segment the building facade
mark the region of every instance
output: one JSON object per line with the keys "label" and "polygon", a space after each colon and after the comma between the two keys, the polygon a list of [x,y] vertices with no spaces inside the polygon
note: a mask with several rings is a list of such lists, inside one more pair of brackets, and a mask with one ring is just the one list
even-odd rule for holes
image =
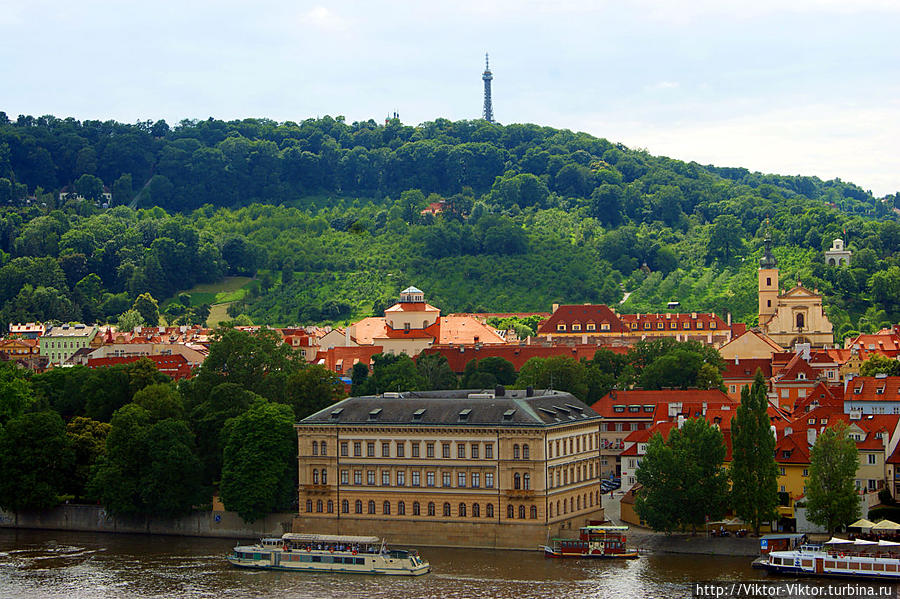
{"label": "building facade", "polygon": [[79,349],[89,347],[92,341],[97,334],[98,328],[93,325],[76,324],[70,325],[65,325],[48,327],[45,332],[39,339],[40,355],[48,358],[50,364],[59,365],[64,363]]}
{"label": "building facade", "polygon": [[552,391],[500,390],[495,393],[473,393],[465,391],[415,392],[348,398],[305,419],[297,425],[299,456],[299,513],[294,522],[294,531],[342,534],[377,534],[390,541],[428,545],[532,549],[552,536],[564,536],[593,520],[602,519],[600,488],[600,417],[592,409],[568,393]]}

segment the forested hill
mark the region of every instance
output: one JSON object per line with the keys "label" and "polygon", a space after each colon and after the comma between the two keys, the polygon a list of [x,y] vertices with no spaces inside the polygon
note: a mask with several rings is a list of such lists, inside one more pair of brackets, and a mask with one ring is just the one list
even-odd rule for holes
{"label": "forested hill", "polygon": [[[785,282],[799,278],[825,293],[837,335],[896,320],[900,293],[900,228],[893,219],[894,196],[880,200],[853,184],[810,177],[769,175],[657,157],[588,135],[534,125],[438,120],[411,127],[398,121],[345,123],[342,117],[279,123],[265,119],[183,121],[173,128],[163,121],[132,124],[23,116],[14,121],[0,114],[0,318],[4,321],[34,319],[114,319],[142,291],[162,300],[198,282],[213,282],[227,274],[257,275],[257,282],[239,309],[256,322],[282,324],[343,320],[379,310],[407,284],[417,284],[442,310],[547,310],[552,302],[618,302],[624,290],[633,291],[622,311],[654,311],[677,299],[685,310],[712,310],[754,323],[755,269],[763,223],[769,217]],[[856,254],[851,268],[825,268],[820,256],[835,237],[844,237]],[[112,194],[112,209],[97,208],[105,188]],[[422,210],[442,201],[440,215],[422,214]],[[59,199],[62,188],[85,199]]]}

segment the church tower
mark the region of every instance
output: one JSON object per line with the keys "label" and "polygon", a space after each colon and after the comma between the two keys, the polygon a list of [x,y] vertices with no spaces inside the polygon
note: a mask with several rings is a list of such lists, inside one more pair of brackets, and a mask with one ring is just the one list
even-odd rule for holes
{"label": "church tower", "polygon": [[776,312],[778,306],[779,284],[777,262],[771,251],[771,236],[767,219],[766,231],[764,241],[764,254],[760,261],[760,267],[758,271],[759,325],[765,329],[766,324]]}

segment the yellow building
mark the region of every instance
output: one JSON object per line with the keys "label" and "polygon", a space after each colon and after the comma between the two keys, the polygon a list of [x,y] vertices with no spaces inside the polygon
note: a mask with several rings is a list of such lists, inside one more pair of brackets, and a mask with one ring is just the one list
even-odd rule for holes
{"label": "yellow building", "polygon": [[783,293],[779,287],[779,273],[776,260],[771,252],[771,237],[767,231],[765,241],[765,249],[758,273],[759,327],[774,342],[783,347],[792,348],[799,343],[808,343],[815,347],[825,347],[833,344],[833,328],[824,311],[821,296],[817,290],[810,291],[799,283],[791,289]]}
{"label": "yellow building", "polygon": [[427,545],[532,549],[550,536],[564,536],[603,516],[600,500],[600,415],[570,394],[554,391],[499,390],[498,394],[461,391],[412,392],[349,398],[304,419],[297,426],[299,454],[299,513],[294,522],[294,531],[339,534],[373,534],[386,537],[388,541]]}

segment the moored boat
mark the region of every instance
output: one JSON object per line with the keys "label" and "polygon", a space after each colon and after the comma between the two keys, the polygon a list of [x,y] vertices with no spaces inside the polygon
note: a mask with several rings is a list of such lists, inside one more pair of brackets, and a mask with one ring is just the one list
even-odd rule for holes
{"label": "moored boat", "polygon": [[627,548],[625,531],[629,530],[627,526],[607,525],[592,525],[579,528],[579,539],[572,539],[554,538],[549,545],[542,546],[545,556],[557,558],[612,558],[631,559],[639,557],[638,550]]}
{"label": "moored boat", "polygon": [[286,533],[280,538],[265,538],[253,545],[236,546],[227,561],[238,567],[262,569],[353,573],[410,576],[426,574],[431,570],[430,564],[419,556],[417,551],[409,549],[389,549],[379,537]]}
{"label": "moored boat", "polygon": [[900,543],[885,540],[873,541],[858,539],[854,541],[837,538],[832,538],[823,545],[804,544],[795,549],[782,551],[771,551],[753,562],[753,567],[781,574],[803,576],[815,576],[891,580],[900,581]]}

